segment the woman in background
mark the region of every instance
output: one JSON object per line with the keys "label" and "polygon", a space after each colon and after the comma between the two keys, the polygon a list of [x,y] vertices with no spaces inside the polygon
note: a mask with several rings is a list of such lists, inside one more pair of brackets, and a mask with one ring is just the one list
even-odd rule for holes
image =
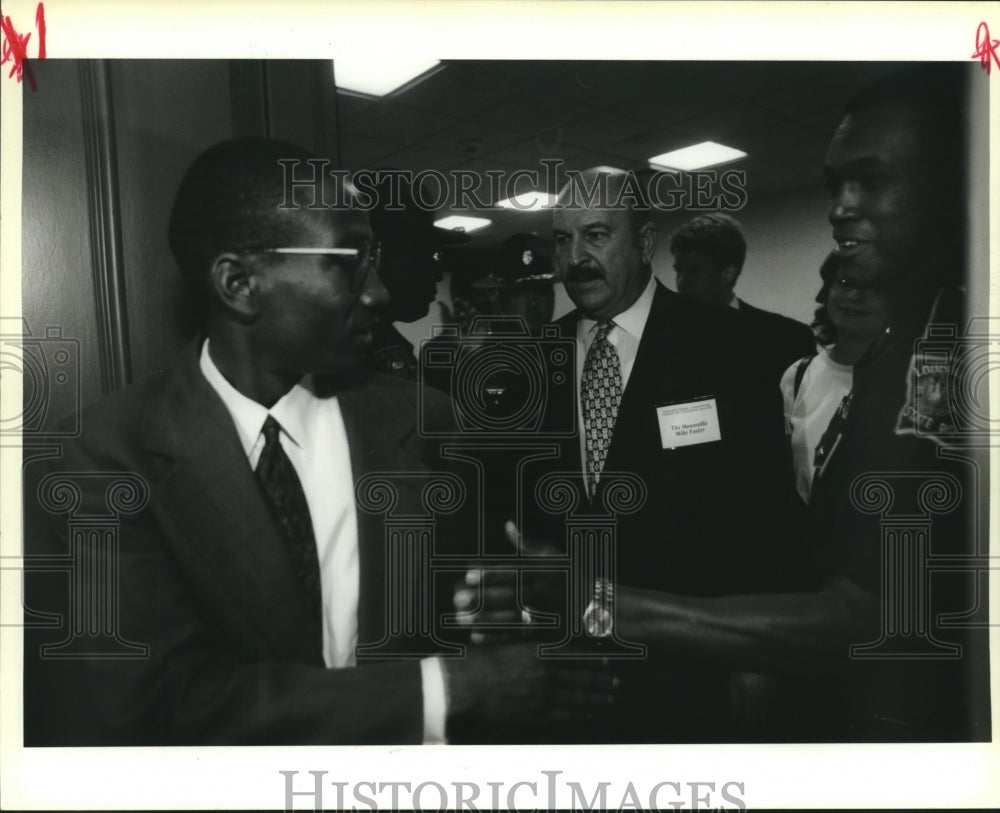
{"label": "woman in background", "polygon": [[819,304],[812,327],[822,348],[818,354],[801,359],[786,369],[781,381],[786,429],[790,439],[795,488],[803,503],[808,503],[814,473],[825,466],[836,449],[850,404],[853,384],[853,367],[879,335],[889,330],[890,313],[889,298],[879,286],[857,282],[849,267],[835,255],[830,255],[821,266],[822,287],[816,298]]}

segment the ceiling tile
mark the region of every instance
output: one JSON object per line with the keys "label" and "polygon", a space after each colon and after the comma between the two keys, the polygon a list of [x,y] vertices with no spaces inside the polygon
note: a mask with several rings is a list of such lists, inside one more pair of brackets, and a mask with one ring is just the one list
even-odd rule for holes
{"label": "ceiling tile", "polygon": [[417,141],[430,134],[443,130],[456,123],[456,119],[444,113],[428,111],[410,107],[390,100],[382,100],[364,111],[360,112],[344,125],[344,131],[355,136],[364,136],[384,137],[388,134],[405,134],[407,141]]}
{"label": "ceiling tile", "polygon": [[769,97],[776,92],[791,86],[801,87],[820,81],[828,68],[819,63],[789,61],[780,63],[762,62],[721,62],[707,63],[691,72],[701,82],[744,99],[756,99]]}
{"label": "ceiling tile", "polygon": [[444,68],[395,98],[399,102],[408,106],[461,117],[465,117],[496,106],[519,91],[520,85],[515,82],[465,66],[459,62],[447,64]]}
{"label": "ceiling tile", "polygon": [[673,125],[674,129],[690,135],[694,142],[707,141],[714,141],[732,146],[740,146],[735,143],[740,135],[783,122],[783,117],[757,104],[749,102],[742,102],[732,106],[718,109],[691,117]]}
{"label": "ceiling tile", "polygon": [[632,98],[648,94],[651,89],[669,85],[680,85],[684,80],[684,73],[677,63],[661,62],[572,62],[571,69],[551,84],[543,86],[545,90],[601,108],[612,107]]}
{"label": "ceiling tile", "polygon": [[579,152],[582,147],[566,140],[565,135],[560,129],[552,132],[544,133],[535,138],[528,138],[507,147],[493,151],[483,157],[488,160],[496,160],[508,165],[532,169],[541,166],[540,161],[544,159],[564,159],[569,155]]}
{"label": "ceiling tile", "polygon": [[691,136],[685,133],[666,128],[649,127],[647,130],[609,145],[607,149],[618,154],[632,157],[635,163],[645,165],[650,157],[669,151],[688,146],[693,142]]}
{"label": "ceiling tile", "polygon": [[455,64],[522,85],[527,84],[536,87],[544,86],[558,81],[558,79],[573,69],[577,62],[560,60],[475,60],[464,62],[457,61],[449,64]]}
{"label": "ceiling tile", "polygon": [[378,138],[354,136],[348,133],[341,133],[339,139],[339,148],[340,162],[343,169],[354,170],[381,165],[383,157],[402,149],[405,145],[396,142]]}
{"label": "ceiling tile", "polygon": [[[813,187],[822,199],[821,164],[829,138],[840,117],[845,100],[867,82],[899,68],[899,64],[879,63],[553,61],[448,61],[442,70],[402,94],[381,101],[338,96],[341,154],[346,168],[399,166],[405,168],[465,169],[479,174],[483,182],[480,198],[493,204],[493,191],[487,188],[486,172],[538,168],[543,157],[564,159],[563,171],[597,165],[641,168],[652,155],[708,138],[747,150],[750,158],[726,167],[747,171],[750,199]],[[473,237],[471,245],[495,241],[516,230],[549,229],[550,212],[521,213],[485,209],[495,225]]]}
{"label": "ceiling tile", "polygon": [[779,151],[789,147],[804,144],[821,143],[825,145],[832,133],[833,129],[820,133],[797,122],[791,122],[785,121],[744,134],[743,139],[754,151]]}
{"label": "ceiling tile", "polygon": [[474,160],[479,156],[509,146],[524,139],[524,135],[506,129],[489,125],[467,118],[417,142],[427,146],[442,147],[453,149]]}
{"label": "ceiling tile", "polygon": [[348,123],[356,116],[369,110],[379,102],[379,99],[369,98],[364,98],[345,93],[335,93],[337,114],[342,125]]}
{"label": "ceiling tile", "polygon": [[555,130],[570,122],[584,117],[592,113],[594,108],[581,102],[544,92],[522,92],[516,98],[475,115],[477,120],[488,125],[494,125],[526,134],[537,134]]}
{"label": "ceiling tile", "polygon": [[614,107],[614,111],[624,116],[642,121],[657,127],[671,127],[685,120],[713,111],[726,109],[738,101],[732,95],[705,85],[690,82],[684,84],[668,85]]}
{"label": "ceiling tile", "polygon": [[382,156],[380,166],[418,171],[429,170],[449,170],[461,160],[461,156],[438,150],[415,145],[401,147],[395,151]]}
{"label": "ceiling tile", "polygon": [[570,123],[565,127],[570,139],[584,147],[591,149],[598,149],[625,139],[649,133],[650,128],[649,124],[609,111],[594,111],[594,113]]}

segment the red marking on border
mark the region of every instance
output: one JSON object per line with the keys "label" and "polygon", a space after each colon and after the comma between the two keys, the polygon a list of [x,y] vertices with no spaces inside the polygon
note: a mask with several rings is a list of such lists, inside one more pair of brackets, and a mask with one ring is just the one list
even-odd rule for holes
{"label": "red marking on border", "polygon": [[998,46],[1000,46],[1000,40],[995,39],[991,39],[990,32],[986,21],[980,23],[977,29],[976,40],[976,50],[971,58],[980,60],[982,66],[986,71],[989,76],[992,66],[991,58],[1000,68],[1000,56],[998,56]]}
{"label": "red marking on border", "polygon": [[[0,65],[12,62],[8,78],[15,77],[19,84],[25,75],[33,92],[37,91],[37,85],[28,60],[27,47],[33,32],[29,32],[23,35],[17,32],[9,16],[5,16],[0,19],[0,26],[4,38],[2,46],[2,59]],[[39,2],[36,11],[35,23],[37,32],[38,54],[37,59],[44,59],[46,55],[46,26],[44,16],[44,4]]]}

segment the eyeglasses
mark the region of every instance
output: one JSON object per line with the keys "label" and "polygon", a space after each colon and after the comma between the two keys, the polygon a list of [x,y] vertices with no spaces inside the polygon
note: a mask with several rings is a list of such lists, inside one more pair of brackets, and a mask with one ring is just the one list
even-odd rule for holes
{"label": "eyeglasses", "polygon": [[369,274],[373,270],[378,271],[381,261],[381,244],[376,241],[359,248],[327,248],[293,247],[251,249],[243,252],[250,255],[251,253],[304,256],[332,256],[344,258],[344,265],[349,271],[349,290],[353,293],[359,292],[364,286]]}

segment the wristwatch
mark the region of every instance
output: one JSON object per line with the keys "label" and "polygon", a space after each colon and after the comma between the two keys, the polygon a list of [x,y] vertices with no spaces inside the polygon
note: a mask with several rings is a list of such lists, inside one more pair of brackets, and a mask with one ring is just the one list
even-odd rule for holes
{"label": "wristwatch", "polygon": [[583,625],[588,636],[596,638],[605,638],[611,636],[614,622],[613,605],[613,584],[608,580],[599,577],[595,582],[593,599],[586,608],[583,615]]}

